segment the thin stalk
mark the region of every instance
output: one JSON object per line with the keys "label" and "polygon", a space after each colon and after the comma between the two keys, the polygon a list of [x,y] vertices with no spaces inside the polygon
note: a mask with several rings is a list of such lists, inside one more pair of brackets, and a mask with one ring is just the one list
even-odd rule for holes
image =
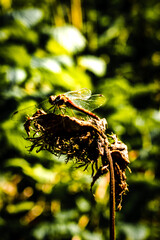
{"label": "thin stalk", "polygon": [[106,155],[109,162],[110,168],[110,240],[114,240],[116,239],[115,236],[115,182],[114,171],[113,160],[109,150],[108,151],[108,147],[106,145],[105,152],[106,150]]}

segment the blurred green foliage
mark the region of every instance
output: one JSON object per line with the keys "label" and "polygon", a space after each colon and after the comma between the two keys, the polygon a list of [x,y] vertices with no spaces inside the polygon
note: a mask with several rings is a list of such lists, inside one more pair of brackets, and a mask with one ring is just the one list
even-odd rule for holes
{"label": "blurred green foliage", "polygon": [[13,121],[10,116],[18,108],[25,108],[38,103],[52,94],[56,94],[85,87],[90,89],[94,92],[104,94],[107,100],[106,105],[96,111],[101,116],[107,119],[109,128],[108,133],[113,131],[128,145],[131,164],[132,174],[128,174],[129,192],[123,202],[122,212],[117,213],[117,238],[125,240],[158,240],[160,236],[160,157],[159,149],[160,135],[160,114],[159,110],[160,96],[160,28],[160,4],[158,0],[136,1],[119,0],[107,1],[81,1],[31,0],[27,1],[7,0],[0,0],[0,101],[1,112],[0,139],[1,146],[0,157],[0,224],[1,238],[5,240],[16,239],[29,239],[38,240],[42,239],[69,240],[101,240],[108,239],[109,231],[109,211],[108,176],[101,178],[95,187],[95,200],[89,191],[91,181],[90,172],[75,168],[73,163],[65,164],[65,156],[57,157],[45,152],[38,153],[34,152],[29,154],[26,147],[27,143],[24,139],[23,123],[19,121]]}

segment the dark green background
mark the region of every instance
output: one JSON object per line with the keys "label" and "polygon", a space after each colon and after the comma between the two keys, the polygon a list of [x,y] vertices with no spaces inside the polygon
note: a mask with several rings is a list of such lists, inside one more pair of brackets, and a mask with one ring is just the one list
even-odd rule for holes
{"label": "dark green background", "polygon": [[65,164],[65,155],[58,158],[46,152],[33,152],[29,154],[26,147],[29,143],[24,140],[23,123],[17,119],[13,121],[10,116],[18,108],[25,108],[43,100],[52,94],[56,94],[85,87],[91,89],[93,93],[99,93],[104,94],[107,100],[105,105],[95,112],[108,120],[108,133],[114,132],[128,147],[132,174],[128,173],[129,193],[124,197],[122,211],[116,214],[116,224],[117,240],[160,240],[160,155],[159,151],[160,135],[160,114],[159,109],[160,91],[160,4],[158,0],[143,0],[139,1],[119,0],[107,1],[101,0],[69,1],[39,0],[20,1],[0,0],[0,105],[1,109],[0,120],[0,147],[0,238],[6,240],[14,239],[19,240],[48,240],[52,239],[59,240],[104,240],[109,238],[109,187],[108,176],[101,178],[94,188],[95,200],[89,190],[91,181],[90,170],[76,169],[72,162]]}

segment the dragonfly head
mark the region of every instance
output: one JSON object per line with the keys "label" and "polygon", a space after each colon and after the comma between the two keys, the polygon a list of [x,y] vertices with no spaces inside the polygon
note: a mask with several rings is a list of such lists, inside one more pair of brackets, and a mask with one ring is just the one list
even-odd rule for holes
{"label": "dragonfly head", "polygon": [[52,106],[53,105],[55,104],[56,96],[53,96],[53,95],[49,97],[49,102]]}
{"label": "dragonfly head", "polygon": [[63,100],[61,99],[61,95],[57,95],[59,96],[50,96],[49,99],[49,103],[52,105],[62,105],[63,104]]}

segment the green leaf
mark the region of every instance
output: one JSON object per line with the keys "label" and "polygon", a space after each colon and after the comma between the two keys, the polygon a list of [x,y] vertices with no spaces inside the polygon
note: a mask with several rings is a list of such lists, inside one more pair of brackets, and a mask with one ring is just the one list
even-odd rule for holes
{"label": "green leaf", "polygon": [[13,214],[19,213],[23,211],[27,211],[31,209],[34,205],[34,202],[26,201],[21,202],[16,204],[9,204],[7,207],[7,209],[8,213]]}
{"label": "green leaf", "polygon": [[19,41],[23,41],[23,43],[27,43],[36,44],[38,43],[38,36],[37,32],[34,31],[28,28],[20,23],[14,23],[14,22],[9,25],[5,26],[0,29],[0,42],[2,42],[2,43],[9,39],[13,39]]}
{"label": "green leaf", "polygon": [[79,197],[76,201],[77,206],[80,211],[83,212],[88,212],[90,210],[91,206],[89,202],[84,198],[83,197]]}
{"label": "green leaf", "polygon": [[0,58],[3,63],[7,63],[12,65],[16,65],[22,67],[24,67],[29,66],[30,62],[30,57],[25,47],[18,45],[7,45],[5,46],[1,46],[0,49]]}
{"label": "green leaf", "polygon": [[129,239],[132,240],[136,240],[147,239],[148,235],[149,237],[148,233],[149,233],[147,226],[140,224],[133,224],[135,225],[124,223],[126,224],[121,224],[120,229],[124,232],[126,236],[129,236]]}
{"label": "green leaf", "polygon": [[33,167],[31,167],[29,163],[24,159],[20,158],[12,158],[14,159],[9,159],[6,164],[6,167],[11,167],[9,166],[16,167],[20,167],[25,175],[29,176],[34,179],[38,182],[43,183],[52,183],[54,182],[56,173],[52,172],[51,171],[44,168],[41,164],[37,164]]}

